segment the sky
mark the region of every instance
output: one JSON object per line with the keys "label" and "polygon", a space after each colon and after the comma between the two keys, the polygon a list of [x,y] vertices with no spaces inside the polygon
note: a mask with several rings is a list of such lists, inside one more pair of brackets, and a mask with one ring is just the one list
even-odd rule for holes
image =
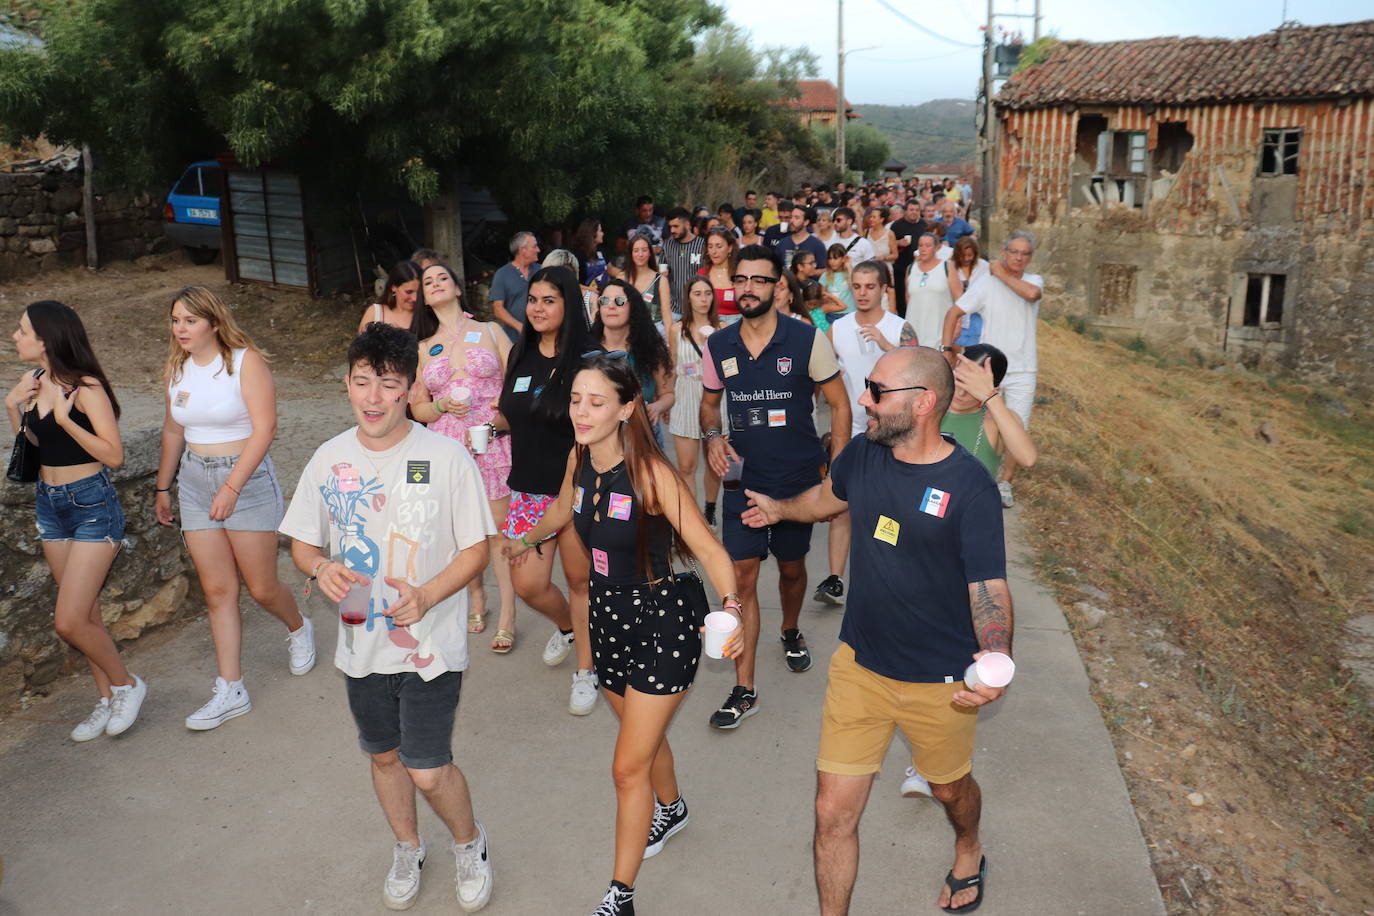
{"label": "sky", "polygon": [[[973,98],[981,71],[981,51],[961,44],[979,45],[987,8],[986,0],[942,0],[938,4],[908,0],[844,0],[846,49],[873,48],[846,55],[846,96],[851,104],[913,105],[938,98]],[[1374,18],[1374,4],[1367,0],[1171,0],[1158,0],[1145,4],[1116,4],[1099,0],[1041,0],[1042,31],[1060,38],[1105,41],[1167,36],[1242,37],[1272,31],[1286,18],[1308,25],[1348,22]],[[837,0],[718,0],[730,20],[751,34],[755,46],[808,46],[820,56],[820,78],[836,81]],[[997,14],[1032,12],[1034,0],[994,0]],[[1031,37],[1031,19],[998,18],[999,27]]]}

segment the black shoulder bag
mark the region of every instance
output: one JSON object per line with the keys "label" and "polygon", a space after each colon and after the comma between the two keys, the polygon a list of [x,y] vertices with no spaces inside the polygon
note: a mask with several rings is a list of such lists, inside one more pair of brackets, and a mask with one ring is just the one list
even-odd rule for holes
{"label": "black shoulder bag", "polygon": [[[29,410],[21,412],[21,422],[19,431],[16,435],[7,473],[7,478],[11,481],[22,483],[32,483],[37,481],[39,473],[39,452],[36,442],[29,436],[27,425]],[[34,379],[40,378],[44,370],[40,368],[34,372]]]}

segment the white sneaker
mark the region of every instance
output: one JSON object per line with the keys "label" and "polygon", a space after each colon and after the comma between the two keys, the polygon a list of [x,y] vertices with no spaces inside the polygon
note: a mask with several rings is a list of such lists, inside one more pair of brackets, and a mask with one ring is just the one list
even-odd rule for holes
{"label": "white sneaker", "polygon": [[107,735],[116,736],[128,730],[136,721],[147,693],[147,683],[140,678],[134,675],[135,684],[127,686],[116,686],[112,688],[113,695],[110,701],[110,718],[104,730]]}
{"label": "white sneaker", "polygon": [[997,482],[997,487],[1000,495],[1001,503],[1004,508],[1012,508],[1015,504],[1015,500],[1012,491],[1012,486],[1010,481],[1004,481]]}
{"label": "white sneaker", "polygon": [[481,823],[477,822],[478,837],[466,845],[453,844],[456,868],[456,886],[457,900],[464,911],[469,913],[479,911],[490,901],[493,891],[493,873],[490,860],[486,833]]}
{"label": "white sneaker", "polygon": [[214,685],[212,698],[198,710],[186,718],[185,725],[190,730],[209,730],[217,727],[230,719],[246,714],[252,710],[251,700],[241,680],[232,684],[217,676]]}
{"label": "white sneaker", "polygon": [[914,768],[909,766],[906,770],[906,777],[900,788],[901,797],[913,798],[920,797],[932,797],[932,795],[928,781],[917,772]]}
{"label": "white sneaker", "polygon": [[574,633],[564,634],[560,631],[556,630],[549,640],[543,652],[543,662],[549,666],[557,666],[565,660],[572,650],[574,639]]}
{"label": "white sneaker", "polygon": [[303,626],[294,632],[289,632],[287,636],[289,651],[289,667],[292,675],[301,676],[307,674],[316,664],[316,652],[313,634],[313,625],[310,619],[303,616]]}
{"label": "white sneaker", "polygon": [[383,897],[385,906],[392,910],[406,910],[414,904],[420,889],[421,871],[426,858],[426,850],[422,839],[418,846],[408,843],[395,843],[393,851],[393,864],[385,879]]}
{"label": "white sneaker", "polygon": [[105,729],[111,715],[110,702],[109,698],[101,697],[99,702],[87,718],[73,729],[70,734],[72,741],[83,742],[91,740],[105,733]]}
{"label": "white sneaker", "polygon": [[574,715],[583,716],[590,714],[596,703],[598,692],[598,682],[594,671],[579,670],[573,674],[569,706],[569,712]]}

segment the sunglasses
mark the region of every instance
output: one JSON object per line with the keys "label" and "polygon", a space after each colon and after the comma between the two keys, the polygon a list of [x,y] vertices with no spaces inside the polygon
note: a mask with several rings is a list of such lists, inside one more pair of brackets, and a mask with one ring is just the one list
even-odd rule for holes
{"label": "sunglasses", "polygon": [[581,353],[581,357],[585,359],[597,357],[604,357],[610,359],[625,359],[628,355],[627,351],[623,350],[616,350],[608,351],[598,348]]}
{"label": "sunglasses", "polygon": [[864,383],[874,404],[876,405],[881,402],[882,394],[911,390],[920,390],[924,391],[929,389],[924,386],[910,386],[898,388],[889,388],[885,389],[878,383],[869,378],[865,378]]}
{"label": "sunglasses", "polygon": [[613,305],[620,307],[624,307],[628,301],[626,297],[622,295],[618,295],[614,297],[606,296],[599,297],[598,301],[599,307],[607,307]]}

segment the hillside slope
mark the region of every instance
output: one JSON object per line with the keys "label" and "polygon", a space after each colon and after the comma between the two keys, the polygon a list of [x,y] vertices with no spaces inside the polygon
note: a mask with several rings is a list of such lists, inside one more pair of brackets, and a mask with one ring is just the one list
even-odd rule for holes
{"label": "hillside slope", "polygon": [[911,106],[855,105],[863,120],[883,131],[891,139],[894,157],[912,167],[936,163],[956,163],[972,161],[975,149],[974,102],[970,100],[944,99]]}
{"label": "hillside slope", "polygon": [[1068,613],[1152,851],[1157,876],[1172,913],[1362,913],[1374,908],[1374,719],[1369,661],[1374,652],[1374,595],[1374,416],[1365,404],[1329,389],[1317,390],[1244,372],[1187,364],[1075,333],[1075,325],[1050,322],[1041,330],[1039,391],[1032,429],[1043,457],[1040,465],[1018,477],[1017,494],[1041,576],[1056,588]]}

